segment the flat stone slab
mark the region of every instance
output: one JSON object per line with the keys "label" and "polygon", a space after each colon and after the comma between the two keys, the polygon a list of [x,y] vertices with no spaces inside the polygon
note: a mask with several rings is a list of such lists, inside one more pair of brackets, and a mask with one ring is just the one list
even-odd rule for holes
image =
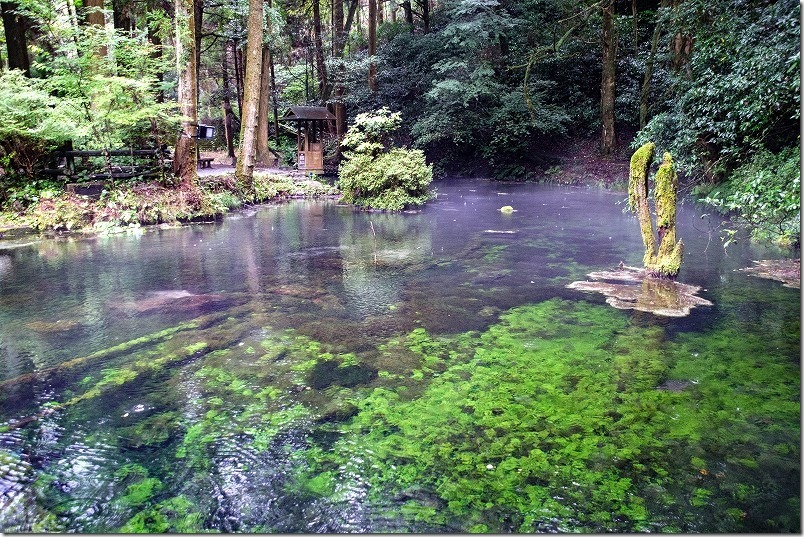
{"label": "flat stone slab", "polygon": [[800,259],[790,259],[768,260],[753,261],[754,266],[735,270],[739,272],[744,272],[752,276],[779,281],[786,287],[797,288],[801,288],[801,263]]}
{"label": "flat stone slab", "polygon": [[617,309],[631,309],[668,317],[683,317],[689,315],[692,308],[698,306],[712,306],[711,302],[696,295],[700,287],[671,280],[653,278],[645,270],[632,267],[622,266],[618,270],[593,272],[587,275],[592,281],[576,281],[568,284],[566,288],[603,293],[606,297],[606,302]]}

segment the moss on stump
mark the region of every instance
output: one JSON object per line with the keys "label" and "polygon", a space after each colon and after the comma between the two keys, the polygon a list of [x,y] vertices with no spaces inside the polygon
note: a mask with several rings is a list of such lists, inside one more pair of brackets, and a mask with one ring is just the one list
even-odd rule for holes
{"label": "moss on stump", "polygon": [[652,277],[675,279],[679,273],[683,255],[683,242],[675,238],[678,179],[672,157],[669,152],[664,154],[663,161],[656,174],[654,193],[657,220],[658,248],[648,201],[648,172],[655,150],[655,144],[648,142],[638,149],[631,158],[629,180],[629,209],[637,214],[645,249],[643,260],[644,267]]}

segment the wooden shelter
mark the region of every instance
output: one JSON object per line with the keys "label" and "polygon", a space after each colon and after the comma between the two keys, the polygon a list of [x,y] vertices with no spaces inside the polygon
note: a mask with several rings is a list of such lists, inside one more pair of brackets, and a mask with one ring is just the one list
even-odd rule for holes
{"label": "wooden shelter", "polygon": [[324,168],[323,161],[323,138],[325,133],[334,129],[336,117],[324,107],[300,106],[292,106],[282,119],[284,121],[291,121],[295,123],[297,134],[297,164],[298,170],[319,173],[323,173]]}

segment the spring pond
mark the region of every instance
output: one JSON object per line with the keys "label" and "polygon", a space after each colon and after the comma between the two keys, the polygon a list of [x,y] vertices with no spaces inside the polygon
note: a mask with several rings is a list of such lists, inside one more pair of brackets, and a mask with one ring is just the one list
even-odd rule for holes
{"label": "spring pond", "polygon": [[541,532],[545,531],[800,532],[800,290],[735,271],[758,259],[783,257],[783,253],[739,241],[723,251],[715,220],[688,201],[679,206],[679,234],[687,247],[679,281],[701,286],[700,295],[713,303],[678,318],[611,308],[602,295],[565,288],[591,271],[641,264],[643,250],[636,217],[623,213],[625,194],[589,188],[451,179],[437,183],[438,197],[419,211],[397,214],[358,212],[332,201],[295,201],[243,210],[215,223],[106,236],[0,241],[0,524],[2,532]]}

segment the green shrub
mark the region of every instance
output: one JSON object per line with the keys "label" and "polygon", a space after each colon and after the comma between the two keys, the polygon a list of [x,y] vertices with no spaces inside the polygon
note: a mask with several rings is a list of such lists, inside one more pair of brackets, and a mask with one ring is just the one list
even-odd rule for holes
{"label": "green shrub", "polygon": [[367,208],[390,210],[400,210],[412,205],[422,205],[431,196],[428,189],[433,177],[432,165],[427,165],[423,151],[404,148],[388,148],[390,136],[401,124],[401,113],[391,113],[386,107],[372,113],[359,114],[343,140],[344,160],[340,165],[338,185],[343,195],[343,201]]}
{"label": "green shrub", "polygon": [[760,152],[748,163],[733,171],[728,181],[721,186],[714,189],[703,201],[723,212],[733,214],[737,221],[753,226],[752,237],[758,240],[769,240],[786,245],[800,243],[800,156],[798,147],[791,147],[776,154],[766,151]]}

